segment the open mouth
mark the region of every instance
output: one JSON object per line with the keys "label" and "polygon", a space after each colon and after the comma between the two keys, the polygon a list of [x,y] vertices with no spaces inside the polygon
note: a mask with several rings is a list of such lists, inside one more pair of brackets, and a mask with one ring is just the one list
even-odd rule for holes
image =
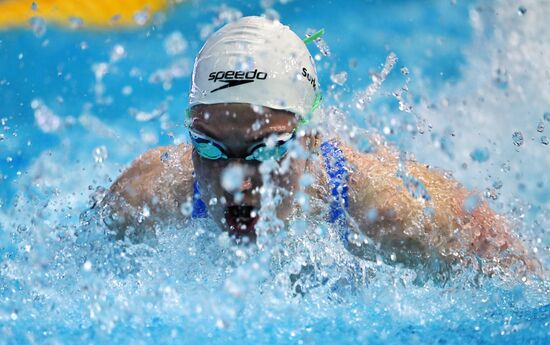
{"label": "open mouth", "polygon": [[224,214],[226,222],[229,227],[229,231],[230,235],[233,235],[238,238],[244,236],[251,237],[255,237],[255,233],[254,228],[259,218],[256,210],[251,206],[242,205],[240,206],[229,206],[225,208]]}

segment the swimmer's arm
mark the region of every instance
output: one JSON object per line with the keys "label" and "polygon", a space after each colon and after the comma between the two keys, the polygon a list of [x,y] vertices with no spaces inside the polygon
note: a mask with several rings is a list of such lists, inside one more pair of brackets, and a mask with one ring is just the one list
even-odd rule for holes
{"label": "swimmer's arm", "polygon": [[180,205],[192,198],[193,184],[191,154],[191,147],[184,145],[153,148],[147,151],[137,158],[112,185],[108,193],[100,205],[101,213],[105,222],[110,229],[116,232],[117,238],[123,238],[129,228],[139,235],[149,230],[153,230],[154,225],[159,223],[164,219],[179,219],[184,220],[180,210]]}
{"label": "swimmer's arm", "polygon": [[361,154],[345,148],[346,155],[354,166],[354,170],[350,176],[350,190],[349,211],[360,229],[380,247],[380,254],[389,262],[400,262],[410,266],[423,264],[437,256],[447,262],[452,263],[469,260],[467,258],[480,257],[501,266],[509,266],[517,263],[531,270],[536,270],[538,262],[529,258],[527,251],[520,241],[512,236],[505,218],[497,214],[483,201],[474,206],[469,212],[465,210],[466,199],[473,195],[452,178],[428,167],[409,160],[405,165],[407,174],[423,184],[427,192],[427,197],[413,197],[401,178],[397,176],[398,158],[395,152],[385,147],[379,147],[375,154]]}

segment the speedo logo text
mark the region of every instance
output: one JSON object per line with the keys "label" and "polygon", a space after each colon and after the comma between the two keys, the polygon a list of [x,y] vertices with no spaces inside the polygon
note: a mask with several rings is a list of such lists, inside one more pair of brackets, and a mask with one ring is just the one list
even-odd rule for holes
{"label": "speedo logo text", "polygon": [[268,75],[266,72],[261,72],[256,69],[252,71],[238,71],[234,70],[226,71],[211,72],[209,75],[209,81],[226,83],[226,84],[212,90],[211,93],[224,89],[245,84],[253,82],[256,80],[263,80],[267,79]]}

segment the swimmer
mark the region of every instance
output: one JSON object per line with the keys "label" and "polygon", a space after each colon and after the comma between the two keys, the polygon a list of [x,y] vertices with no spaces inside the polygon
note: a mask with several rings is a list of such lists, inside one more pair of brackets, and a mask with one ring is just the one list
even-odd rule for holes
{"label": "swimmer", "polygon": [[[222,28],[208,39],[195,60],[186,122],[191,144],[153,148],[142,154],[113,184],[100,205],[103,219],[119,240],[127,236],[138,240],[155,234],[155,228],[170,221],[185,221],[191,218],[209,217],[239,242],[254,242],[262,204],[261,190],[267,175],[280,192],[273,211],[284,222],[297,213],[325,214],[327,221],[338,224],[340,239],[352,253],[368,259],[380,257],[389,264],[402,264],[408,267],[426,267],[435,260],[448,264],[478,265],[480,257],[487,265],[478,269],[490,274],[490,267],[515,267],[524,271],[538,271],[541,265],[530,257],[521,242],[511,234],[506,219],[495,213],[484,200],[466,207],[473,194],[444,173],[412,160],[401,162],[398,152],[374,136],[375,150],[368,153],[358,152],[336,138],[322,138],[315,125],[319,120],[321,94],[313,60],[303,40],[281,23],[258,17],[245,17]],[[403,179],[398,176],[399,170],[424,185],[429,197],[415,197],[409,193]],[[301,208],[295,197],[300,192],[307,193],[312,208]],[[221,178],[229,171],[233,171],[236,185]],[[305,186],[303,176],[308,176],[313,181]],[[274,163],[276,168],[269,172],[262,171]],[[375,245],[365,246],[364,236]],[[317,205],[328,205],[325,210]]]}

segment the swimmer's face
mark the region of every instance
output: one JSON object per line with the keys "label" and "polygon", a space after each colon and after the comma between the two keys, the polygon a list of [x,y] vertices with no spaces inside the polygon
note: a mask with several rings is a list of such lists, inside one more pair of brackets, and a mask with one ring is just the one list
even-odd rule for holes
{"label": "swimmer's face", "polygon": [[[202,199],[207,205],[210,214],[219,226],[238,238],[244,238],[254,241],[256,236],[254,228],[259,218],[256,213],[261,207],[260,189],[262,185],[262,175],[259,170],[261,162],[250,158],[254,148],[270,138],[281,138],[281,143],[295,132],[299,120],[290,112],[263,107],[253,107],[248,104],[230,103],[228,104],[196,105],[191,109],[190,128],[193,132],[201,137],[200,142],[206,142],[203,138],[212,139],[216,144],[215,154],[219,146],[227,159],[209,159],[202,156],[194,148],[192,156],[196,178],[199,183]],[[292,158],[287,155],[280,160],[279,164],[286,159],[290,159],[289,169],[278,169],[269,176],[277,187],[283,191],[282,201],[276,208],[278,218],[285,221],[292,210],[294,195],[297,190],[299,178],[305,170],[305,160]],[[244,172],[244,180],[232,186],[221,179],[227,167]],[[303,145],[306,139],[297,137],[296,141]],[[235,176],[229,173],[225,176]]]}

